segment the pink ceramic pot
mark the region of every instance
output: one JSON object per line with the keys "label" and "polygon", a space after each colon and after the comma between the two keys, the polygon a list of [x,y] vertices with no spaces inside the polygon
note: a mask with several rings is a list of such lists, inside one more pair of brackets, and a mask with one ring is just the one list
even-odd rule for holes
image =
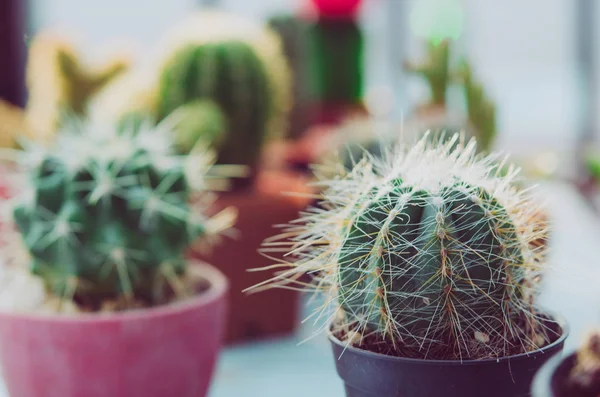
{"label": "pink ceramic pot", "polygon": [[156,308],[111,314],[85,314],[74,317],[49,315],[0,314],[0,361],[6,386],[12,397],[204,397],[208,391],[216,359],[221,346],[226,312],[226,295],[228,284],[225,277],[212,266],[198,265],[211,284],[210,289],[190,300]]}

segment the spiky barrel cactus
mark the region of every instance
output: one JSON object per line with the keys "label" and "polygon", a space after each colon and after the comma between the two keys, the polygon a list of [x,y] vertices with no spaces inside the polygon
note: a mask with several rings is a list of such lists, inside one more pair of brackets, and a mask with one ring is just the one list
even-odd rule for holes
{"label": "spiky barrel cactus", "polygon": [[320,206],[307,212],[300,223],[292,226],[284,236],[292,236],[292,253],[298,257],[291,270],[276,278],[276,283],[295,280],[298,273],[316,274],[316,283],[330,292],[332,299],[343,315],[340,321],[333,324],[336,336],[354,343],[357,335],[375,342],[370,347],[387,346],[409,356],[444,359],[472,359],[503,356],[532,350],[545,343],[544,328],[532,300],[535,289],[534,278],[542,268],[541,249],[529,243],[543,232],[532,215],[537,203],[511,185],[516,173],[514,169],[504,176],[498,174],[500,166],[491,159],[476,156],[474,139],[465,145],[458,134],[444,144],[432,143],[427,135],[409,149],[401,148],[379,160],[364,157],[349,174],[323,182],[326,188]]}
{"label": "spiky barrel cactus", "polygon": [[43,278],[51,291],[59,296],[70,290],[81,303],[92,304],[123,297],[130,301],[141,301],[151,305],[163,303],[168,294],[166,286],[185,274],[186,266],[185,250],[196,239],[209,236],[221,229],[203,214],[195,204],[206,169],[196,170],[191,178],[190,165],[204,166],[208,157],[182,158],[173,154],[170,131],[142,124],[131,129],[118,131],[109,125],[89,124],[76,129],[62,132],[58,141],[49,148],[27,147],[23,165],[28,173],[22,182],[23,194],[17,198],[13,217],[29,255],[31,271]]}
{"label": "spiky barrel cactus", "polygon": [[213,143],[218,153],[218,162],[222,163],[255,166],[260,156],[262,145],[270,136],[281,133],[285,128],[285,119],[290,106],[290,83],[286,60],[281,48],[280,40],[275,33],[261,26],[256,26],[247,20],[217,12],[199,12],[182,25],[173,35],[172,49],[166,58],[161,72],[157,102],[157,115],[159,122],[184,105],[199,101],[212,101],[221,112],[227,123],[227,128],[220,140]]}

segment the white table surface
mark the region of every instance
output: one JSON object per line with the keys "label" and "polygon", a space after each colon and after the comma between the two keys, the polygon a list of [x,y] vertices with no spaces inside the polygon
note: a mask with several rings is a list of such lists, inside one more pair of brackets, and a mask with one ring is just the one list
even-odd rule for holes
{"label": "white table surface", "polygon": [[[302,344],[298,344],[314,332],[310,324],[306,324],[292,337],[227,348],[222,352],[209,397],[318,397],[343,397],[343,387],[335,372],[334,360],[325,336],[320,335]],[[547,276],[540,302],[563,315],[570,324],[571,332],[566,349],[570,350],[576,347],[583,332],[592,325],[600,325],[600,262],[598,252],[600,248],[600,220],[573,189],[561,183],[548,183],[540,186],[539,193],[547,201],[554,223],[554,234],[551,242],[552,252],[550,259],[553,269]],[[0,397],[9,397],[6,393],[0,388]]]}

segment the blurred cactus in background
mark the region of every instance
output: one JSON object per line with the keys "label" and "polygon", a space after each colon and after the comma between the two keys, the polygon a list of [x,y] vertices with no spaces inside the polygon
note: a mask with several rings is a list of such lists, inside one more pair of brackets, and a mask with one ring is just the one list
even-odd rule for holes
{"label": "blurred cactus in background", "polygon": [[[291,104],[290,72],[278,36],[269,29],[242,18],[214,11],[201,11],[193,15],[176,28],[167,38],[167,52],[162,61],[156,101],[156,119],[160,121],[185,105],[202,101],[204,112],[212,112],[211,120],[225,119],[222,127],[226,129],[213,137],[217,139],[211,143],[217,151],[219,163],[248,165],[252,169],[258,162],[263,144],[269,139],[286,133],[287,117]],[[186,134],[184,141],[191,142],[192,120],[187,120],[184,129],[176,129],[177,133]],[[197,128],[198,140],[206,133]],[[212,102],[214,106],[209,109],[206,102]]]}
{"label": "blurred cactus in background", "polygon": [[578,351],[575,365],[571,372],[566,386],[565,395],[581,397],[597,397],[600,393],[600,331],[597,330],[589,335],[586,340],[584,345]]}
{"label": "blurred cactus in background", "polygon": [[430,98],[426,103],[416,105],[414,116],[410,118],[406,124],[405,132],[408,140],[421,136],[428,130],[434,133],[429,135],[432,140],[438,142],[440,137],[450,138],[455,132],[463,132],[469,137],[475,136],[466,118],[458,112],[452,111],[448,105],[448,90],[452,82],[451,59],[451,47],[449,38],[441,41],[432,40],[426,41],[426,59],[420,63],[405,62],[404,68],[410,73],[422,77],[427,84],[430,94]]}
{"label": "blurred cactus in background", "polygon": [[536,215],[540,205],[525,191],[519,190],[514,182],[519,170],[510,166],[505,174],[499,173],[505,163],[496,161],[496,155],[482,157],[476,154],[476,143],[474,139],[467,142],[457,133],[444,143],[433,142],[427,134],[414,145],[401,146],[387,153],[379,160],[366,153],[348,173],[320,181],[325,188],[319,205],[308,210],[279,237],[265,243],[266,252],[285,249],[295,260],[281,264],[282,270],[272,279],[264,283],[265,288],[285,286],[289,288],[306,284],[298,278],[302,274],[312,274],[317,291],[326,291],[337,310],[332,324],[334,335],[350,344],[365,346],[383,353],[434,359],[476,359],[507,356],[536,350],[550,341],[546,328],[542,325],[543,313],[537,310],[534,300],[538,278],[544,268],[543,256],[545,247],[533,243],[547,233]]}
{"label": "blurred cactus in background", "polygon": [[450,68],[450,45],[449,40],[445,40],[438,43],[431,41],[427,41],[427,58],[423,63],[419,64],[406,63],[405,68],[408,72],[419,75],[426,80],[430,90],[431,98],[429,106],[435,107],[437,106],[445,108],[447,103],[446,99],[451,77]]}
{"label": "blurred cactus in background", "polygon": [[600,183],[600,153],[597,150],[587,153],[584,159],[586,168],[591,177],[593,178],[596,183]]}
{"label": "blurred cactus in background", "polygon": [[322,113],[319,117],[325,121],[332,121],[337,122],[338,114],[343,118],[346,114],[347,108],[352,108],[361,104],[364,87],[364,39],[358,18],[358,12],[362,2],[358,0],[312,0],[317,16],[317,20],[309,24],[309,30],[310,72],[312,81],[311,90],[311,97]]}
{"label": "blurred cactus in background", "polygon": [[227,138],[226,132],[229,128],[227,123],[227,119],[217,104],[211,100],[197,100],[188,103],[178,108],[177,111],[180,115],[180,121],[177,126],[177,132],[174,137],[176,150],[181,153],[190,153],[196,145],[203,142],[207,142],[218,148],[223,147]]}
{"label": "blurred cactus in background", "polygon": [[92,67],[83,63],[80,56],[67,38],[53,32],[40,32],[30,43],[26,74],[29,97],[27,107],[27,118],[41,140],[50,136],[60,127],[66,115],[84,116],[93,97],[112,80],[123,73],[129,68],[130,62],[127,58],[118,56],[102,65]]}
{"label": "blurred cactus in background", "polygon": [[[209,172],[213,158],[209,152],[195,151],[193,155],[182,157],[175,154],[172,141],[172,132],[165,123],[154,127],[148,123],[137,124],[131,128],[118,130],[115,126],[93,122],[69,122],[50,146],[46,147],[32,143],[27,145],[19,161],[20,172],[14,177],[19,195],[9,202],[3,202],[4,209],[12,211],[12,217],[22,238],[27,259],[19,258],[18,263],[29,265],[31,273],[41,277],[52,294],[67,301],[72,298],[86,310],[100,310],[100,305],[108,300],[123,301],[119,307],[126,308],[138,305],[151,306],[168,302],[172,297],[194,293],[184,281],[186,272],[186,249],[197,240],[206,241],[231,226],[235,213],[227,209],[211,218],[203,214],[206,204],[199,200],[209,186]],[[9,264],[18,260],[14,256],[17,250],[13,247],[4,249]]]}
{"label": "blurred cactus in background", "polygon": [[486,152],[490,151],[496,135],[496,124],[495,105],[486,95],[483,85],[479,82],[474,80],[470,64],[465,61],[462,65],[459,75],[464,88],[466,102],[469,121],[477,138],[478,144],[481,150]]}
{"label": "blurred cactus in background", "polygon": [[[426,80],[431,94],[431,98],[428,103],[416,107],[415,116],[408,124],[407,130],[421,134],[428,130],[432,130],[451,138],[453,132],[463,132],[469,137],[477,137],[478,151],[489,152],[492,148],[496,135],[496,110],[495,105],[487,96],[482,84],[474,79],[471,66],[468,62],[463,60],[456,70],[452,69],[450,39],[439,41],[431,40],[427,42],[427,60],[420,65],[408,63],[404,66],[408,72],[420,75]],[[463,89],[464,99],[466,107],[466,118],[453,110],[447,99],[448,90],[453,83],[459,84]]]}
{"label": "blurred cactus in background", "polygon": [[317,100],[324,103],[341,104],[356,104],[361,102],[364,88],[363,54],[364,48],[364,39],[358,23],[354,20],[336,19],[323,19],[319,20],[310,27],[311,45],[311,51],[310,60],[312,64],[311,73],[313,77],[312,96]]}
{"label": "blurred cactus in background", "polygon": [[0,99],[0,148],[13,148],[18,146],[18,137],[22,135],[28,136],[32,136],[31,127],[27,121],[25,111],[19,107]]}
{"label": "blurred cactus in background", "polygon": [[289,137],[292,139],[299,139],[309,127],[314,116],[309,106],[310,94],[309,43],[309,23],[298,17],[290,15],[278,15],[269,19],[268,26],[279,35],[282,41],[284,53],[288,60],[292,73],[292,81],[293,105],[290,114]]}

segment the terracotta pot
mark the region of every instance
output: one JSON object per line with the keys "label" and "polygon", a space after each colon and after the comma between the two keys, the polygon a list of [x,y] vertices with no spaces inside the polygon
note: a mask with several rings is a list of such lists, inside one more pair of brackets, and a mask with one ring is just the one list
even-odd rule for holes
{"label": "terracotta pot", "polygon": [[[239,212],[235,227],[238,233],[235,239],[224,239],[215,246],[210,253],[191,253],[195,257],[212,263],[226,275],[230,282],[230,307],[226,340],[229,344],[251,340],[290,334],[296,329],[299,315],[299,293],[287,290],[273,289],[254,294],[242,293],[243,290],[264,281],[270,273],[261,271],[249,273],[248,269],[254,269],[273,264],[272,260],[264,257],[258,252],[264,240],[281,232],[272,225],[286,224],[298,217],[298,212],[305,207],[308,201],[284,196],[280,192],[294,190],[285,188],[296,185],[291,177],[283,173],[272,173],[265,179],[261,175],[253,189],[237,191],[221,194],[215,205],[215,211],[231,206],[236,207]],[[260,191],[257,186],[263,187]]]}
{"label": "terracotta pot", "polygon": [[215,362],[220,349],[226,310],[227,279],[212,266],[198,264],[198,269],[211,285],[208,290],[191,299],[155,308],[116,313],[98,314],[57,315],[0,313],[0,361],[6,386],[11,396],[30,397],[198,397],[206,395],[211,379]]}

